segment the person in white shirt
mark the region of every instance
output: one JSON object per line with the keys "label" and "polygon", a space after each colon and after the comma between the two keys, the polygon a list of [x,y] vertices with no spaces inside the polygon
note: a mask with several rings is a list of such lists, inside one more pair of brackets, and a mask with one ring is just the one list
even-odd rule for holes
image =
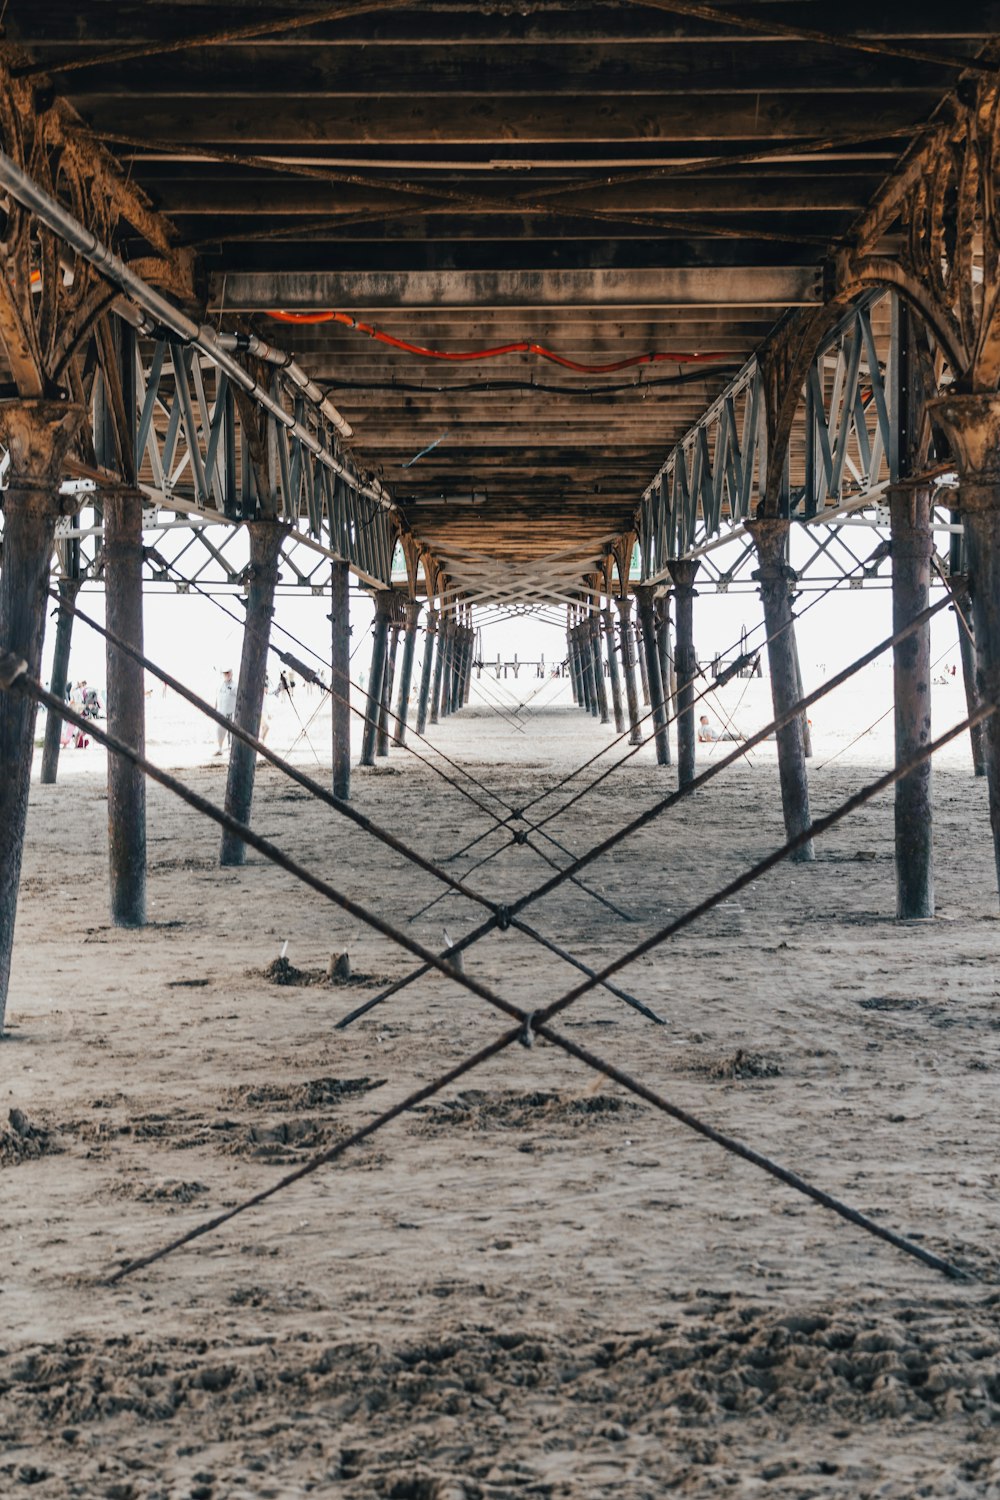
{"label": "person in white shirt", "polygon": [[697,739],[699,743],[712,743],[720,741],[741,741],[747,737],[733,730],[718,731],[711,723],[707,715],[702,714],[699,719]]}
{"label": "person in white shirt", "polygon": [[[236,709],[237,692],[233,677],[232,669],[224,669],[216,696],[216,710],[230,720]],[[217,757],[222,756],[224,747],[228,743],[230,736],[228,731],[223,725],[216,725],[218,747],[215,753]]]}

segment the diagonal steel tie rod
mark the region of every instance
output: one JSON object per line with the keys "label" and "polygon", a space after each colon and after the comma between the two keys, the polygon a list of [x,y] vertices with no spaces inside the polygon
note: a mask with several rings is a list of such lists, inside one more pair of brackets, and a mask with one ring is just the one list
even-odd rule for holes
{"label": "diagonal steel tie rod", "polygon": [[[796,703],[787,711],[705,770],[684,787],[680,787],[578,858],[575,863],[516,900],[507,909],[513,919],[527,906],[550,893],[579,869],[594,861],[687,796],[700,789],[741,758],[747,749],[753,748],[846,681],[888,649],[899,643],[944,609],[950,606],[950,596],[946,596],[935,605],[928,607],[898,631],[875,645],[854,662]],[[338,1023],[341,1029],[427,972],[424,965],[397,981]],[[447,950],[452,955],[471,946],[496,925],[496,918],[491,918]]]}
{"label": "diagonal steel tie rod", "polygon": [[[965,1280],[965,1273],[956,1266],[877,1222],[734,1138],[729,1137],[552,1028],[548,1021],[594,987],[596,980],[567,993],[540,1012],[527,1012],[454,968],[438,956],[425,951],[428,963],[520,1023],[500,1037],[279,1181],[147,1255],[130,1261],[107,1279],[110,1285],[206,1234],[342,1155],[346,1150],[516,1042],[528,1045],[539,1035],[681,1123],[882,1240],[952,1278]],[[96,741],[126,758],[153,779],[319,893],[412,952],[422,952],[420,945],[316,876],[266,840],[115,737],[106,733],[28,676],[25,662],[6,652],[0,656],[0,688],[26,694],[91,734]],[[946,744],[996,711],[992,701],[857,793],[673,923],[606,967],[604,974],[612,973],[693,921],[785,859],[806,840],[825,831],[928,759]]]}
{"label": "diagonal steel tie rod", "polygon": [[[459,894],[490,911],[501,929],[508,925],[505,908],[467,886],[444,871],[392,834],[281,757],[258,738],[233,722],[118,635],[101,625],[72,602],[49,590],[50,596],[64,612],[75,616],[212,720],[242,741],[325,804]],[[528,923],[518,919],[509,924],[581,972],[593,977],[594,970]],[[609,992],[654,1022],[664,1024],[663,1018],[641,1001],[616,985],[608,985]]]}

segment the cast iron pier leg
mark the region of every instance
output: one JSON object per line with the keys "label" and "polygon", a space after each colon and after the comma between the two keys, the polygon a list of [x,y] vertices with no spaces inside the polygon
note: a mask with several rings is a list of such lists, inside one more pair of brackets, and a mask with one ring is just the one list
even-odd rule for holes
{"label": "cast iron pier leg", "polygon": [[429,607],[426,624],[424,654],[422,665],[416,729],[417,735],[421,736],[425,733],[428,714],[429,700],[437,635],[438,612]]}
{"label": "cast iron pier leg", "polygon": [[[246,616],[234,719],[238,726],[255,737],[259,735],[267,670],[269,639],[281,549],[286,529],[273,521],[246,522],[250,546]],[[242,823],[249,823],[253,801],[256,761],[256,752],[243,741],[232,736],[224,810]],[[243,866],[246,853],[244,842],[225,829],[221,838],[220,861],[221,866]]]}
{"label": "cast iron pier leg", "polygon": [[616,731],[619,735],[624,732],[625,724],[622,701],[620,676],[616,646],[614,619],[610,604],[600,612],[604,627],[611,691],[612,709],[614,716]]}
{"label": "cast iron pier leg", "polygon": [[333,561],[331,578],[331,642],[332,788],[334,795],[344,800],[350,798],[351,754],[350,653],[350,614],[349,593],[350,575],[347,561]]}
{"label": "cast iron pier leg", "polygon": [[[784,561],[790,522],[786,519],[764,519],[746,523],[756,548],[760,565],[752,576],[759,582],[764,613],[774,717],[783,716],[799,701],[791,591],[794,574]],[[809,793],[802,735],[801,715],[797,715],[776,733],[783,814],[787,837],[794,838],[810,825]],[[790,857],[798,863],[815,859],[811,838]]]}
{"label": "cast iron pier leg", "polygon": [[631,623],[631,597],[617,597],[615,602],[619,615],[620,625],[619,636],[621,657],[630,727],[629,743],[634,746],[641,743],[642,735],[634,666],[633,639]]}
{"label": "cast iron pier leg", "polygon": [[[978,710],[980,703],[976,681],[976,656],[972,608],[968,577],[960,574],[951,574],[949,580],[954,599],[958,622],[959,641],[968,716],[973,715]],[[978,777],[986,776],[987,769],[987,753],[986,726],[983,721],[971,726],[970,739],[974,773]]]}
{"label": "cast iron pier leg", "polygon": [[595,610],[591,615],[588,625],[592,644],[592,650],[595,672],[597,703],[601,724],[608,724],[610,719],[607,690],[605,678],[601,645],[601,618],[599,612]]}
{"label": "cast iron pier leg", "polygon": [[390,644],[386,658],[384,677],[379,714],[376,754],[381,758],[389,755],[389,720],[392,713],[392,697],[395,674],[396,657],[400,632],[400,622],[394,618],[391,624]]}
{"label": "cast iron pier leg", "polygon": [[[146,806],[144,773],[125,759],[110,753],[107,759],[110,913],[114,926],[139,927],[146,923]],[[106,616],[108,628],[141,652],[143,648],[142,580],[142,500],[136,491],[108,491],[104,499]],[[107,672],[107,731],[142,753],[145,747],[143,668],[108,642],[106,650]]]}
{"label": "cast iron pier leg", "polygon": [[[977,666],[976,680],[980,703],[1000,703],[1000,397],[993,395],[952,395],[930,402],[927,406],[946,433],[959,470],[959,507],[964,525],[973,616]],[[996,712],[985,721],[990,815],[998,879],[1000,884],[1000,726]]]}
{"label": "cast iron pier leg", "polygon": [[660,678],[660,663],[652,586],[636,585],[634,589],[640,616],[654,731],[654,737],[657,761],[661,765],[670,765],[670,752],[668,739],[664,689]]}
{"label": "cast iron pier leg", "polygon": [[[901,919],[929,918],[935,914],[932,843],[932,767],[929,759],[895,784],[895,833],[897,916]],[[890,491],[891,554],[894,634],[929,607],[932,542],[930,493],[925,488]],[[931,740],[930,621],[893,647],[895,736],[897,766],[924,748]]]}
{"label": "cast iron pier leg", "polygon": [[[58,491],[63,457],[84,416],[83,409],[56,402],[12,401],[0,405],[0,428],[12,462],[4,499],[4,549],[0,580],[0,647],[27,661],[29,675],[39,677],[56,520],[62,511]],[[0,1033],[4,1022],[29,793],[36,714],[35,701],[18,693],[0,693]]]}
{"label": "cast iron pier leg", "polygon": [[396,714],[397,718],[396,728],[393,737],[393,743],[399,746],[405,745],[417,625],[421,606],[414,600],[408,600],[406,606],[406,613],[403,654],[400,675]]}
{"label": "cast iron pier leg", "polygon": [[[70,607],[58,613],[50,689],[53,694],[64,699],[69,680],[69,669],[73,621],[71,610],[80,588],[80,580],[63,578],[58,581],[59,600]],[[41,784],[51,785],[56,783],[63,720],[51,711],[46,717],[40,776]]]}
{"label": "cast iron pier leg", "polygon": [[694,642],[693,619],[693,603],[696,593],[693,585],[698,568],[697,562],[680,560],[669,563],[676,604],[676,643],[674,655],[677,686],[676,699],[676,713],[679,786],[691,783],[695,775],[695,741],[694,686],[697,673],[697,657]]}
{"label": "cast iron pier leg", "polygon": [[442,714],[443,683],[445,679],[448,650],[449,618],[443,608],[439,620],[437,640],[437,649],[431,700],[430,722],[437,725]]}
{"label": "cast iron pier leg", "polygon": [[376,741],[378,731],[387,656],[387,639],[391,601],[384,598],[385,591],[380,591],[376,596],[376,612],[374,624],[372,656],[362,744],[361,765],[374,766]]}

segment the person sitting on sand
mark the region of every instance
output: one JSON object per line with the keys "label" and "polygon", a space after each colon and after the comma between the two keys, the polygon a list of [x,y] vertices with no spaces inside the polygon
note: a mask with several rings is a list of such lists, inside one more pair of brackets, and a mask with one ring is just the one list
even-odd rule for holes
{"label": "person sitting on sand", "polygon": [[697,739],[699,743],[714,743],[720,741],[728,741],[739,742],[745,740],[746,736],[733,729],[721,731],[715,728],[711,723],[707,715],[702,714],[699,719]]}

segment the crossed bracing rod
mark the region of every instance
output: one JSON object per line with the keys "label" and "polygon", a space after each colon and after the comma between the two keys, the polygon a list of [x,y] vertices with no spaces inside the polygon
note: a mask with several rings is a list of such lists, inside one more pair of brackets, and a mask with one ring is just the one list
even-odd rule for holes
{"label": "crossed bracing rod", "polygon": [[[325,1152],[278,1184],[191,1231],[160,1250],[127,1264],[113,1279],[151,1261],[206,1232],[341,1154],[344,1149],[519,1040],[529,1047],[538,1035],[595,1069],[690,1128],[866,1230],[947,1275],[962,1275],[951,1263],[862,1214],[740,1142],[726,1136],[553,1029],[552,1019],[634,960],[657,947],[725,899],[730,898],[793,853],[802,841],[826,830],[927,759],[950,740],[993,712],[996,705],[990,702],[907,761],[871,783],[719,890],[540,1010],[527,1012],[455,967],[451,959],[456,949],[437,956],[306,869],[272,844],[118,740],[85,721],[27,675],[24,663],[8,654],[0,659],[0,688],[26,695],[73,722],[78,721],[106,746],[339,907],[362,920],[422,960],[425,968],[435,968],[517,1022],[514,1028],[329,1151]],[[922,625],[941,605],[917,618],[807,698],[795,704],[792,713],[799,714],[870,659]],[[592,850],[578,864],[587,863],[648,822],[690,790],[689,786],[672,795]],[[564,872],[507,909],[512,914],[559,883],[569,872]],[[741,753],[739,749],[701,774],[697,785],[720,773]]]}

